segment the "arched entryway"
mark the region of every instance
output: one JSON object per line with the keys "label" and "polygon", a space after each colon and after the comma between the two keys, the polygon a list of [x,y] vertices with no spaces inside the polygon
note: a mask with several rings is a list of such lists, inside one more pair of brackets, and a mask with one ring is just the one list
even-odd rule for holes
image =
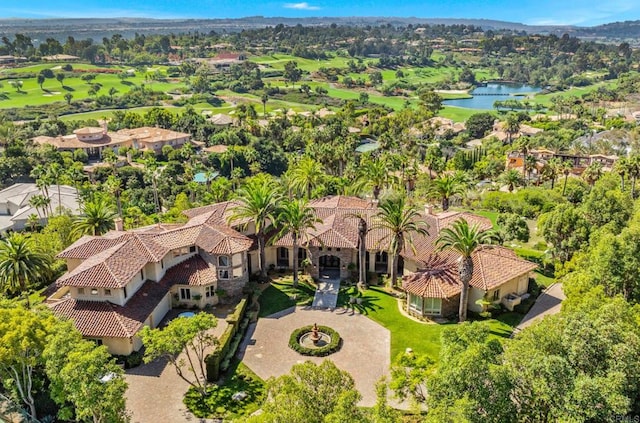
{"label": "arched entryway", "polygon": [[319,275],[321,279],[340,279],[340,270],[341,262],[339,257],[332,255],[324,255],[319,257]]}

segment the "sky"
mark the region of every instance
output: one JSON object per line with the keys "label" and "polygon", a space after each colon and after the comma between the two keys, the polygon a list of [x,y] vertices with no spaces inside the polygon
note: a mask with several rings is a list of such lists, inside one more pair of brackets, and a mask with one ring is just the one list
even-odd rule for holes
{"label": "sky", "polygon": [[345,16],[366,16],[444,18],[481,18],[523,23],[533,25],[569,25],[590,26],[617,21],[640,19],[640,0],[420,0],[304,0],[262,0],[92,0],[75,1],[70,0],[0,0],[0,18],[57,18],[112,17],[177,18],[235,18],[260,15],[270,17]]}

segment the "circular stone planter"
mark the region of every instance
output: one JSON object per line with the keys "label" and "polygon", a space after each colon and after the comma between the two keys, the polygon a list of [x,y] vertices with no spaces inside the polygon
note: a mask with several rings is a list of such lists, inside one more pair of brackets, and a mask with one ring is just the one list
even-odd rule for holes
{"label": "circular stone planter", "polygon": [[321,339],[315,344],[311,341],[310,336],[314,325],[309,325],[297,329],[292,332],[289,341],[289,346],[301,355],[323,357],[331,354],[339,350],[342,345],[342,340],[339,334],[331,328],[326,326],[318,326],[318,333]]}

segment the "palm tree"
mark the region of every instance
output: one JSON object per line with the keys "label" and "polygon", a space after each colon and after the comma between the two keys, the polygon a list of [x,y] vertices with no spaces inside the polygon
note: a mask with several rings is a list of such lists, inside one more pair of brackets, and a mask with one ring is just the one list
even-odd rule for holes
{"label": "palm tree", "polygon": [[273,225],[276,221],[275,217],[278,211],[278,204],[281,200],[281,196],[272,180],[265,176],[257,176],[246,183],[242,188],[238,190],[238,205],[232,208],[228,221],[231,223],[241,220],[245,221],[243,226],[247,227],[250,222],[255,223],[255,234],[257,239],[259,252],[259,263],[260,277],[263,281],[267,279],[267,274],[265,264],[265,246],[266,230],[269,224]]}
{"label": "palm tree", "polygon": [[592,187],[599,178],[602,174],[602,164],[599,162],[593,162],[583,171],[582,175],[583,179]]}
{"label": "palm tree", "polygon": [[614,167],[614,171],[620,176],[621,180],[621,191],[624,192],[625,186],[625,178],[628,173],[629,167],[628,159],[624,157],[618,159],[615,164]]}
{"label": "palm tree", "polygon": [[92,201],[85,202],[81,207],[81,215],[76,218],[73,223],[72,231],[76,236],[91,235],[95,236],[103,234],[116,227],[114,221],[117,215],[117,211],[113,207],[106,196],[100,195],[95,195]]}
{"label": "palm tree", "polygon": [[513,135],[517,134],[520,130],[520,122],[517,115],[514,113],[509,113],[505,121],[505,131],[507,134],[507,139],[509,144],[511,144],[513,139]]}
{"label": "palm tree", "polygon": [[553,189],[561,166],[561,162],[559,158],[551,158],[544,166],[542,170],[542,174],[551,181],[551,189]]}
{"label": "palm tree", "polygon": [[439,198],[441,201],[443,211],[447,211],[449,207],[450,199],[456,195],[464,195],[467,189],[466,184],[456,175],[441,175],[441,176],[431,181],[428,190],[428,195],[434,198]]}
{"label": "palm tree", "polygon": [[267,93],[266,92],[261,96],[261,100],[263,107],[263,115],[266,116],[266,105],[268,101],[269,97]]}
{"label": "palm tree", "polygon": [[640,156],[636,155],[629,157],[627,164],[627,171],[631,179],[631,196],[634,200],[636,196],[636,190],[635,188],[637,179],[640,175]]}
{"label": "palm tree", "polygon": [[55,182],[57,189],[58,201],[58,205],[59,213],[63,212],[62,211],[61,192],[60,182],[61,183],[60,179],[64,174],[64,170],[62,166],[58,163],[52,163],[47,170],[47,175],[51,181]]}
{"label": "palm tree", "polygon": [[307,230],[311,229],[315,229],[315,224],[322,221],[316,217],[312,208],[310,208],[305,200],[296,199],[285,201],[281,206],[278,215],[278,222],[281,228],[279,235],[281,237],[287,234],[291,234],[293,247],[293,287],[298,287],[298,258],[299,242],[301,237],[305,235]]}
{"label": "palm tree", "polygon": [[492,232],[483,232],[476,226],[470,227],[468,222],[463,219],[457,219],[451,226],[442,230],[436,242],[438,251],[449,249],[460,254],[460,258],[458,267],[459,275],[462,286],[459,309],[459,321],[462,322],[466,321],[469,284],[472,278],[474,269],[472,255],[478,247],[490,243],[494,236]]}
{"label": "palm tree", "polygon": [[27,288],[44,275],[48,273],[50,269],[50,261],[48,257],[37,250],[30,239],[19,233],[13,233],[5,239],[0,241],[0,280],[4,285],[5,289],[14,292],[18,291],[24,295],[28,308],[30,308],[30,303]]}
{"label": "palm tree", "polygon": [[565,177],[564,182],[562,194],[564,196],[566,192],[567,183],[568,181],[568,177],[571,172],[573,168],[573,166],[570,161],[564,161],[561,166],[560,168]]}
{"label": "palm tree", "polygon": [[500,177],[500,181],[507,186],[510,193],[514,190],[516,186],[520,185],[522,182],[522,178],[519,172],[514,169],[510,169],[502,174]]}
{"label": "palm tree", "polygon": [[37,82],[40,87],[41,90],[43,90],[43,85],[46,79],[44,75],[41,73],[37,75]]}
{"label": "palm tree", "polygon": [[309,157],[304,157],[296,163],[291,172],[291,183],[293,189],[299,192],[305,192],[307,200],[311,199],[313,189],[319,185],[326,175],[321,164]]}
{"label": "palm tree", "polygon": [[[50,199],[41,194],[37,194],[32,196],[29,200],[29,205],[35,208],[40,218],[47,217],[47,206],[49,205]],[[41,212],[42,209],[42,214]]]}
{"label": "palm tree", "polygon": [[122,207],[121,198],[122,186],[121,188],[122,183],[121,179],[113,175],[109,175],[103,185],[103,189],[111,195],[115,197],[116,201],[118,215],[122,218],[123,216],[122,211]]}
{"label": "palm tree", "polygon": [[39,226],[41,217],[40,218],[39,213],[38,211],[38,215],[31,213],[27,218],[27,225],[33,233],[34,232],[35,232]]}
{"label": "palm tree", "polygon": [[369,159],[362,161],[359,171],[359,178],[361,183],[372,188],[372,192],[375,200],[378,200],[381,190],[388,186],[393,178],[390,174],[390,170],[386,162],[380,159]]}
{"label": "palm tree", "polygon": [[528,154],[532,145],[531,138],[527,137],[522,137],[517,140],[516,146],[522,155],[523,161],[522,175],[523,179],[527,177],[527,162]]}
{"label": "palm tree", "polygon": [[387,198],[380,203],[375,223],[372,225],[372,229],[380,229],[387,233],[380,240],[380,242],[388,241],[388,252],[392,256],[391,271],[390,273],[392,285],[395,287],[397,279],[397,268],[400,254],[404,248],[408,246],[415,250],[413,239],[414,235],[428,236],[428,226],[416,208],[406,203],[406,197],[397,195]]}

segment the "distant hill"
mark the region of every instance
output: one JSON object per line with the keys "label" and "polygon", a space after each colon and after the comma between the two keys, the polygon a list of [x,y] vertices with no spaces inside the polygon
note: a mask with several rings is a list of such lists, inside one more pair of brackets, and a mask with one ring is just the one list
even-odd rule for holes
{"label": "distant hill", "polygon": [[198,32],[235,32],[247,29],[274,26],[278,24],[319,26],[335,24],[356,26],[373,25],[418,25],[422,24],[439,25],[473,25],[488,30],[507,30],[546,34],[552,33],[560,35],[567,33],[581,37],[609,39],[640,39],[640,21],[617,22],[593,27],[559,26],[534,26],[511,22],[486,19],[423,18],[379,17],[323,17],[289,18],[255,16],[236,19],[155,19],[133,18],[95,18],[73,19],[0,19],[0,36],[12,36],[17,33],[24,33],[35,39],[55,38],[64,41],[69,35],[79,38],[92,38],[99,41],[103,37],[118,33],[128,38],[137,33],[145,34]]}

